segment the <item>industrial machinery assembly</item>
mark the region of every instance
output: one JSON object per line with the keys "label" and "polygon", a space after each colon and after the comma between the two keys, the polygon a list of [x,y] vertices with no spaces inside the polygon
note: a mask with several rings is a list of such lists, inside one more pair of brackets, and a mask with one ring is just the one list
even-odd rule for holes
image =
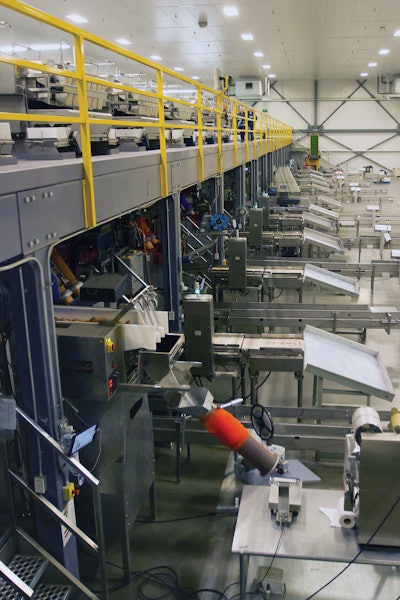
{"label": "industrial machinery assembly", "polygon": [[[174,72],[72,27],[77,64],[46,65],[23,59],[1,57],[0,224],[0,387],[1,507],[7,522],[4,535],[6,552],[0,554],[0,597],[45,597],[37,594],[38,581],[47,574],[59,599],[111,598],[108,547],[118,546],[124,584],[132,580],[131,532],[144,505],[156,519],[154,449],[159,445],[176,451],[176,482],[180,481],[183,446],[222,444],[229,449],[228,469],[242,498],[227,509],[237,518],[231,551],[239,556],[239,599],[250,593],[284,598],[283,574],[262,575],[254,556],[350,561],[361,545],[367,548],[359,563],[400,565],[398,548],[399,490],[392,477],[399,457],[397,409],[389,410],[397,392],[393,370],[374,343],[397,333],[400,322],[398,306],[373,301],[382,280],[397,286],[400,260],[391,252],[400,223],[384,193],[378,195],[365,185],[347,187],[345,175],[322,172],[318,134],[311,133],[308,163],[316,169],[294,170],[291,158],[292,128],[228,94],[228,89],[213,89],[177,74],[176,81],[188,95],[173,92]],[[105,77],[93,72],[83,53],[83,45],[98,46],[152,75]],[[308,487],[319,479],[304,462],[311,456],[315,463],[323,457],[344,463],[343,492]],[[28,583],[12,565],[10,554],[25,555],[30,549],[43,560]],[[341,513],[341,532],[335,536],[321,507],[327,503]],[[274,378],[281,375],[286,383],[287,402],[274,402]],[[44,23],[65,32],[65,24],[43,13]],[[31,6],[17,4],[26,18],[38,18]],[[337,395],[354,401],[338,404]],[[376,251],[371,261],[365,251]]]}

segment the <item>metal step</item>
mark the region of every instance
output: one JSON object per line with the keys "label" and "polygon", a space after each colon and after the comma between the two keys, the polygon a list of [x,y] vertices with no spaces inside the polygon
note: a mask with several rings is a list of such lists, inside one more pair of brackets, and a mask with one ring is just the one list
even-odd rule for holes
{"label": "metal step", "polygon": [[34,596],[35,600],[66,600],[69,598],[72,591],[72,587],[65,585],[57,585],[42,583],[35,587],[35,592]]}
{"label": "metal step", "polygon": [[[48,563],[47,559],[40,556],[35,556],[15,555],[8,565],[8,568],[31,588],[35,587],[40,579],[46,568]],[[24,596],[19,592],[9,583],[1,578],[0,583],[0,596],[1,600],[21,600]]]}

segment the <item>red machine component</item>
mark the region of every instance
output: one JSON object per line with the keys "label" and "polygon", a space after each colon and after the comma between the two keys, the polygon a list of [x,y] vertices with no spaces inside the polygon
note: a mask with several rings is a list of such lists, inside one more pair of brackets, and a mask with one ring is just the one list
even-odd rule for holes
{"label": "red machine component", "polygon": [[242,455],[249,463],[260,470],[261,475],[266,475],[275,469],[278,463],[279,457],[265,446],[252,437],[248,429],[230,413],[222,408],[215,408],[199,418],[199,420],[205,428],[223,444]]}

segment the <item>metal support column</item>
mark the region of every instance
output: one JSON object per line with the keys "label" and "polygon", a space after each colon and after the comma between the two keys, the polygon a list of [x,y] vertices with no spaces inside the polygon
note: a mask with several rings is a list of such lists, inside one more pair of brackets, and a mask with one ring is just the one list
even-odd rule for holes
{"label": "metal support column", "polygon": [[[214,184],[214,192],[215,204],[216,212],[220,213],[224,213],[224,175],[223,173],[218,177],[213,180]],[[217,239],[215,255],[214,256],[214,260],[217,265],[222,265],[225,259],[224,238],[223,236],[219,236]]]}
{"label": "metal support column", "polygon": [[246,204],[246,165],[239,165],[235,170],[235,193],[236,191],[235,200],[235,207],[237,208]]}
{"label": "metal support column", "polygon": [[250,164],[250,195],[251,207],[257,206],[258,188],[258,160],[252,160]]}
{"label": "metal support column", "polygon": [[267,191],[268,185],[268,174],[267,155],[264,155],[260,157],[260,185],[261,191],[262,193]]}
{"label": "metal support column", "polygon": [[267,184],[268,186],[272,186],[274,173],[273,172],[273,153],[268,153],[267,158]]}
{"label": "metal support column", "polygon": [[165,198],[160,201],[161,213],[161,224],[163,247],[163,262],[164,266],[163,270],[164,280],[164,309],[168,311],[169,315],[169,323],[171,331],[180,332],[182,327],[181,318],[182,262],[181,257],[180,205],[179,198],[179,194],[174,194]]}
{"label": "metal support column", "polygon": [[[29,257],[13,264],[0,268],[0,280],[9,291],[12,304],[10,318],[13,334],[11,341],[13,368],[16,374],[15,391],[19,406],[43,429],[55,440],[59,441],[58,427],[63,414],[57,355],[55,330],[51,290],[49,248],[37,252],[35,257]],[[66,503],[63,498],[63,486],[68,482],[68,469],[65,463],[61,463],[58,455],[47,451],[42,442],[31,430],[26,430],[26,438],[28,446],[27,459],[30,483],[37,476],[43,483],[45,498],[61,511],[66,510]],[[74,575],[79,578],[79,572],[75,537],[65,532],[57,521],[49,520],[47,512],[40,505],[34,505],[33,510],[35,526],[39,543]]]}

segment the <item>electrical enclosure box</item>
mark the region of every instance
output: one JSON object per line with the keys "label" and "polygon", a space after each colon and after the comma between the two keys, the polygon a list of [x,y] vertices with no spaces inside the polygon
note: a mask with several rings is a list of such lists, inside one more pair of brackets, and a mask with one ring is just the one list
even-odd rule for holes
{"label": "electrical enclosure box", "polygon": [[262,83],[260,79],[247,79],[245,80],[240,80],[236,81],[235,88],[235,94],[237,98],[242,99],[250,98],[253,99],[261,99],[263,94]]}
{"label": "electrical enclosure box", "polygon": [[249,212],[249,246],[255,246],[260,247],[262,244],[263,220],[263,214],[264,212],[262,208],[252,208]]}
{"label": "electrical enclosure box", "polygon": [[120,361],[117,330],[116,326],[100,325],[89,323],[58,324],[56,328],[57,335],[60,373],[62,393],[67,398],[100,402],[108,402],[118,387],[118,366]]}
{"label": "electrical enclosure box", "polygon": [[229,289],[245,289],[247,286],[247,238],[232,238],[228,240],[229,265],[228,284]]}
{"label": "electrical enclosure box", "polygon": [[[142,251],[134,251],[129,252],[121,257],[125,264],[137,275],[144,281],[144,272],[145,256]],[[129,295],[133,296],[143,288],[143,285],[133,276],[118,262],[117,267],[118,273],[122,275],[128,275],[128,278],[130,281],[128,285]]]}
{"label": "electrical enclosure box", "polygon": [[110,303],[117,302],[125,295],[129,294],[130,284],[128,275],[125,271],[124,275],[117,273],[107,273],[90,276],[82,285],[80,293],[80,299],[85,302],[89,302],[96,303],[101,302]]}
{"label": "electrical enclosure box", "polygon": [[263,230],[267,230],[269,228],[270,222],[270,200],[269,196],[259,196],[258,199],[258,204],[261,209],[263,209]]}
{"label": "electrical enclosure box", "polygon": [[184,315],[185,341],[185,359],[191,361],[197,361],[202,363],[202,367],[192,367],[191,372],[195,375],[209,377],[213,376],[215,369],[215,364],[213,348],[214,318],[213,299],[211,294],[190,294],[184,297],[183,305]]}

